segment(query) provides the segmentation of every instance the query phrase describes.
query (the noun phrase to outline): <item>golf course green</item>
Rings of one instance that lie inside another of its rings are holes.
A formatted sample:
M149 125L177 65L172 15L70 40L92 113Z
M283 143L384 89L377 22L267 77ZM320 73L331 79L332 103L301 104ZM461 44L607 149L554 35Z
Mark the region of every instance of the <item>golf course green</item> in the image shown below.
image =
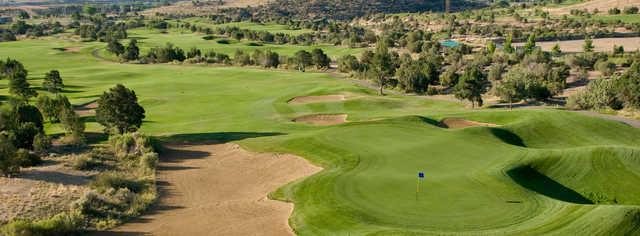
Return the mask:
M167 141L232 141L252 151L288 153L299 155L324 168L320 173L284 186L272 193L270 197L295 203L295 209L289 221L294 231L301 235L639 235L640 229L640 130L618 122L589 117L573 112L551 109L524 109L511 111L503 109L469 109L458 103L433 100L421 97L396 95L378 96L374 90L358 86L349 80L336 78L327 73L303 73L292 71L220 66L156 64L152 65L123 64L96 58L92 53L97 50L103 52L106 44L77 42L61 37L46 38L0 43L0 58L10 57L23 63L29 72L30 83L44 93L40 88L44 74L51 69L59 70L66 86L64 93L76 105L92 103L106 90L120 83L135 91L146 112L146 119L140 131ZM131 37L141 37L143 48L170 42L185 48L195 46L232 54L237 45L218 45L212 41L205 41L197 34L172 32L161 37L153 30L131 30ZM347 114L348 123L322 126L292 122L293 118L315 114ZM344 94L345 100L290 105L289 100L300 96ZM447 129L439 123L446 118L457 118L494 124L490 126ZM325 50L330 57L358 53L358 50L326 46ZM271 50L291 55L305 46L271 45ZM93 117L86 117L88 132L99 132L103 129ZM8 93L6 80L0 80L0 99L5 100ZM48 133L61 132L60 126L47 125ZM418 178L418 172L426 173L423 181Z

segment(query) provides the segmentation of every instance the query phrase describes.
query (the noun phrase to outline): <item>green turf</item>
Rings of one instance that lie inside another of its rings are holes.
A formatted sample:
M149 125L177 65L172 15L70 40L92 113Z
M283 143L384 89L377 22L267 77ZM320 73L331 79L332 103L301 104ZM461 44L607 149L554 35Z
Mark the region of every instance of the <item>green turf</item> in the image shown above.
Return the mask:
M199 33L193 33L187 30L172 29L165 33L159 30L153 30L142 28L128 30L129 37L136 38L141 42L140 46L144 54L152 47L164 46L168 43L172 43L176 46L183 48L185 51L193 47L199 48L205 52L209 50L230 55L234 55L237 50L241 50L250 53L257 49L262 50L270 50L280 54L290 56L301 50L305 50L310 51L315 48L323 49L327 55L335 59L348 54L358 54L365 50L361 48L338 47L326 44L311 45L307 46L303 45L284 45L261 43L263 46L251 46L250 43L256 41L242 40L237 40L229 39L230 44L221 44L216 41L220 38L209 40L202 39L206 35ZM123 43L127 43L126 39ZM106 54L104 51L100 53Z
M255 151L285 152L300 155L325 168L323 172L280 188L271 197L296 202L290 223L300 235L461 235L640 235L640 188L636 186L640 179L640 130L616 122L587 117L576 113L557 110L468 110L458 104L407 96L376 96L374 91L358 87L346 80L332 78L328 74L242 68L175 65L136 65L115 63L94 58L90 52L105 47L103 43L78 43L50 38L45 40L34 40L0 43L0 58L11 57L22 61L31 74L31 83L39 86L44 73L51 69L59 69L68 88L65 92L75 104L90 102L116 83L122 83L135 90L148 114L141 131L168 140L215 140L233 141ZM347 124L323 127L292 123L291 118L314 113L344 113L349 115ZM476 127L454 130L437 127L439 119L454 117L499 124L499 127ZM330 94L345 93L349 99L345 101L313 104L291 105L286 102L296 96ZM177 43L192 44L187 35L167 37ZM84 48L78 53L53 49L79 45ZM419 170L427 174L417 195L416 190ZM88 117L88 131L96 132L102 129ZM0 95L7 95L6 81L0 81ZM59 127L48 125L48 132L59 132Z
M267 31L271 33L282 33L295 36L306 33L312 33L314 30L306 29L293 29L288 26L275 23L265 23L249 22L245 21L241 22L233 22L221 24L215 24L210 20L197 17L192 18L182 19L181 22L188 22L197 26L208 27L213 29L217 28L232 27L237 27L243 29L258 31Z

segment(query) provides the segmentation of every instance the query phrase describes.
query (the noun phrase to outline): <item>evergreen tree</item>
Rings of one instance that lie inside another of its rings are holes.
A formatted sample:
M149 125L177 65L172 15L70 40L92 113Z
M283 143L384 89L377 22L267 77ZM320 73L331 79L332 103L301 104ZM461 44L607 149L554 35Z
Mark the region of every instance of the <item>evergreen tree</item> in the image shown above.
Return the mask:
M140 55L139 49L137 45L137 40L133 39L131 39L125 50L125 52L126 53L122 54L122 57L125 61L138 60Z
M473 66L466 69L464 73L460 78L457 84L454 88L455 96L459 99L464 99L468 100L472 103L472 107L475 107L475 105L482 106L483 102L482 95L485 91L487 80L478 67Z
M63 81L58 70L51 70L51 71L45 74L45 77L42 86L48 91L52 93L57 93L61 92L64 86Z
M98 101L98 107L96 110L96 118L97 122L106 127L109 131L116 132L120 134L131 131L136 131L142 124L142 122L145 117L145 109L139 105L137 97L134 91L130 90L121 84L118 84L102 95Z

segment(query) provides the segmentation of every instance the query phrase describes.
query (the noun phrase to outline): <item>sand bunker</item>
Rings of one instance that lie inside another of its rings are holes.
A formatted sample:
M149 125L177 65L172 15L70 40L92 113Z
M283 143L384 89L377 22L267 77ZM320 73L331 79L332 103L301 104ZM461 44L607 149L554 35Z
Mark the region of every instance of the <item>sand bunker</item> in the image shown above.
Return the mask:
M293 155L284 154L250 153L233 144L182 145L184 144L167 145L167 150L162 154L157 175L160 197L159 202L152 208L150 213L133 222L126 224L111 231L98 233L104 235L227 235L294 235L288 224L288 219L293 209L293 204L267 199L268 193L289 182L318 172L322 169L312 165L304 159Z
M490 127L494 127L498 126L498 125L490 123L486 123L473 121L457 118L447 118L441 121L441 126L445 128L454 129L479 126Z
M88 116L95 115L95 110L98 106L98 103L96 102L92 102L78 107L75 110L75 112L80 116Z
M316 125L334 125L339 124L346 123L347 115L345 114L314 114L316 115L311 115L303 116L296 118L291 121L295 122L304 123Z
M312 103L329 102L344 101L346 96L342 95L323 95L321 96L305 96L297 97L292 99L287 103L292 104L301 104Z
M70 52L78 52L83 48L81 47L68 47L63 49L65 50L63 51Z

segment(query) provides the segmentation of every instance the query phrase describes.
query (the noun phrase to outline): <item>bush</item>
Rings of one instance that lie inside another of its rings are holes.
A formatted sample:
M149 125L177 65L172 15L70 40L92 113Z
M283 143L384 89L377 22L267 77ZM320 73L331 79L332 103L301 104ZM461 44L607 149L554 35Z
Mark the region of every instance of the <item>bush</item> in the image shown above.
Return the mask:
M109 138L109 142L114 152L115 156L121 159L126 158L133 158L141 156L146 153L154 152L150 140L146 136L136 133L126 133L121 135L114 135Z
M219 44L230 44L230 41L226 39L222 39L215 41Z
M38 165L42 163L42 159L37 155L33 153L32 154L29 150L23 149L19 149L16 153L16 155L19 161L20 165L20 167L24 167L24 168Z
M92 153L88 153L84 154L73 156L73 160L72 167L77 170L91 170L96 168L102 165L102 161L101 161Z
M263 46L263 44L255 42L251 42L247 44L247 46L251 46L255 47L259 46Z
M437 95L439 92L435 87L431 86L429 87L428 87L427 91L427 95L431 96L433 95Z
M588 84L585 90L582 91L569 97L567 103L567 107L571 109L582 109L586 110L591 109L606 109L604 108L620 109L622 106L621 102L617 100L616 95L615 83L611 80L599 79L600 80L595 80Z
M211 40L215 39L215 36L211 35L208 35L201 37L205 40Z
M56 215L49 219L36 221L32 222L24 220L16 220L2 227L1 231L2 235L11 236L52 236L75 235L79 235L83 229L84 223L84 217L78 212L72 212L70 213L63 213Z
M615 72L616 66L615 64L610 62L606 61L599 60L599 61L595 63L594 68L601 72L603 76L609 76L613 74Z
M37 153L44 154L48 153L47 152L51 147L51 142L50 138L45 135L47 134L42 133L38 133L34 138L33 146L33 150Z
M626 14L637 14L639 10L639 8L634 6L630 7L625 7L623 11Z
M140 166L147 169L148 170L155 170L159 160L158 155L158 154L153 152L149 153L144 153L140 159Z
M112 172L105 172L97 176L95 181L94 181L91 186L99 190L106 191L110 189L118 189L125 188L130 190L133 192L140 192L144 186L138 181L131 179L127 177L123 174Z

